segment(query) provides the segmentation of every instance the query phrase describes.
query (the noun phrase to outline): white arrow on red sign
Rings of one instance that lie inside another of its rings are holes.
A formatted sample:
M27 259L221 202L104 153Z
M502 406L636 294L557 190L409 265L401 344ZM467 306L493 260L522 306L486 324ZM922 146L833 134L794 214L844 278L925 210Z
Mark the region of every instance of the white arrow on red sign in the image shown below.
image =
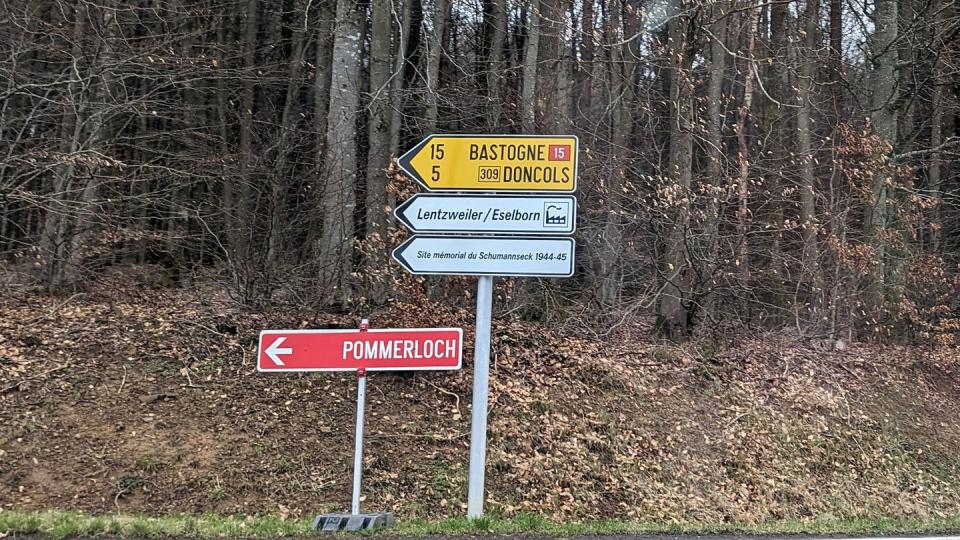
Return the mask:
M354 371L360 369L372 371L419 370L455 370L460 368L462 361L462 330L458 328L431 328L427 329L372 329L364 331L356 329L308 330L264 330L260 335L257 369L263 372L341 371Z
M293 353L293 348L278 348L286 339L286 337L279 337L265 350L265 354L273 361L276 366L285 366L284 362L278 357L281 355L288 355Z

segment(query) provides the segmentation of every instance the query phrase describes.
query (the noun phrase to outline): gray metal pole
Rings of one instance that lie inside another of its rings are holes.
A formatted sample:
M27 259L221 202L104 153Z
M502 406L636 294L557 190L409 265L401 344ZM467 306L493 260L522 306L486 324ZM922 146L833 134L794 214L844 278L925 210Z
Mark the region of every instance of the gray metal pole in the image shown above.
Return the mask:
M362 454L364 423L365 401L365 392L366 380L365 371L361 369L357 372L358 378L357 407L355 437L355 448L353 470L353 488L351 513L355 515L360 513L360 498L362 467Z
M481 276L478 281L477 296L476 328L474 362L474 376L472 410L472 423L469 470L468 505L467 517L473 519L481 517L483 513L488 394L489 367L492 309L493 277Z

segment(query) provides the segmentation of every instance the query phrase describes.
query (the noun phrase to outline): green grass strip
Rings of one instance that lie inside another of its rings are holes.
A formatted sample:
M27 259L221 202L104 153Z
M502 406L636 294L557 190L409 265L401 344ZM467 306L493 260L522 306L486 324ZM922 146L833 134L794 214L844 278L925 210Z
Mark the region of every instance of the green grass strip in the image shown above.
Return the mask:
M392 536L467 535L493 535L516 534L558 536L667 533L714 534L850 534L939 533L960 531L960 516L940 518L894 517L859 517L839 519L788 520L757 524L644 522L607 520L559 523L534 514L521 514L511 518L485 517L475 520L452 518L435 521L421 520L406 520L391 529L374 532L366 531L364 535ZM319 534L310 530L311 519L283 519L277 516L248 517L211 514L194 515L178 514L156 517L131 514L90 515L79 512L57 511L25 512L0 510L0 533L41 534L56 539L110 535L145 538L273 538L281 536L292 537Z
M676 534L814 534L851 535L908 533L917 534L942 533L960 531L960 516L924 519L911 517L865 517L842 519L785 520L758 524L740 523L696 523L650 522L607 520L558 523L533 514L523 514L505 519L486 517L475 520L463 518L452 518L438 521L414 520L403 522L390 531L390 535L424 536L428 535L523 534L558 536L671 533Z
M310 534L311 519L282 519L276 516L249 517L209 514L197 515L177 514L155 517L131 514L88 515L83 513L51 510L38 512L0 511L0 533L39 533L57 539L79 536L91 536L112 535L145 538L248 538L288 536L300 536Z

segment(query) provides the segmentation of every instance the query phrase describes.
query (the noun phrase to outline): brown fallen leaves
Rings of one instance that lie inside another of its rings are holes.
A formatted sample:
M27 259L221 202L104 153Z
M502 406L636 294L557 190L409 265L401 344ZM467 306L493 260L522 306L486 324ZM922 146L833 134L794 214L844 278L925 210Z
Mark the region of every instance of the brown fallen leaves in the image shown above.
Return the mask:
M563 519L598 517L677 521L756 521L830 514L956 514L960 509L960 400L957 349L851 344L842 351L827 351L780 336L743 337L724 343L697 341L679 347L623 331L607 339L592 339L509 318L495 321L490 398L488 485L491 506L507 514L531 510ZM261 313L244 311L212 291L156 291L131 297L86 295L53 310L63 299L32 297L7 298L0 312L0 507L24 508L60 507L99 511L217 511L298 515L345 508L349 502L355 381L351 375L265 375L254 372L255 337L260 329L354 324L357 317L316 314L288 307ZM465 368L458 373L376 374L370 375L364 486L365 508L393 510L403 517L460 515L465 497L469 437L472 339L467 339ZM375 326L462 326L472 334L472 311L441 304L397 304L367 314Z

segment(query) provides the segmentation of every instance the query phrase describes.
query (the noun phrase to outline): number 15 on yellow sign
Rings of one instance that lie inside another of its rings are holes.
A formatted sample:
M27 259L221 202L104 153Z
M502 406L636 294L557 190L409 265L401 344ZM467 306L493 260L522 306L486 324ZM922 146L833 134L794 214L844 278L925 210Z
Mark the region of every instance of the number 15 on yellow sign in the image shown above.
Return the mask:
M578 139L574 136L514 135L444 135L430 135L399 158L399 165L403 171L430 191L516 191L539 192L572 192L576 191L578 150Z

